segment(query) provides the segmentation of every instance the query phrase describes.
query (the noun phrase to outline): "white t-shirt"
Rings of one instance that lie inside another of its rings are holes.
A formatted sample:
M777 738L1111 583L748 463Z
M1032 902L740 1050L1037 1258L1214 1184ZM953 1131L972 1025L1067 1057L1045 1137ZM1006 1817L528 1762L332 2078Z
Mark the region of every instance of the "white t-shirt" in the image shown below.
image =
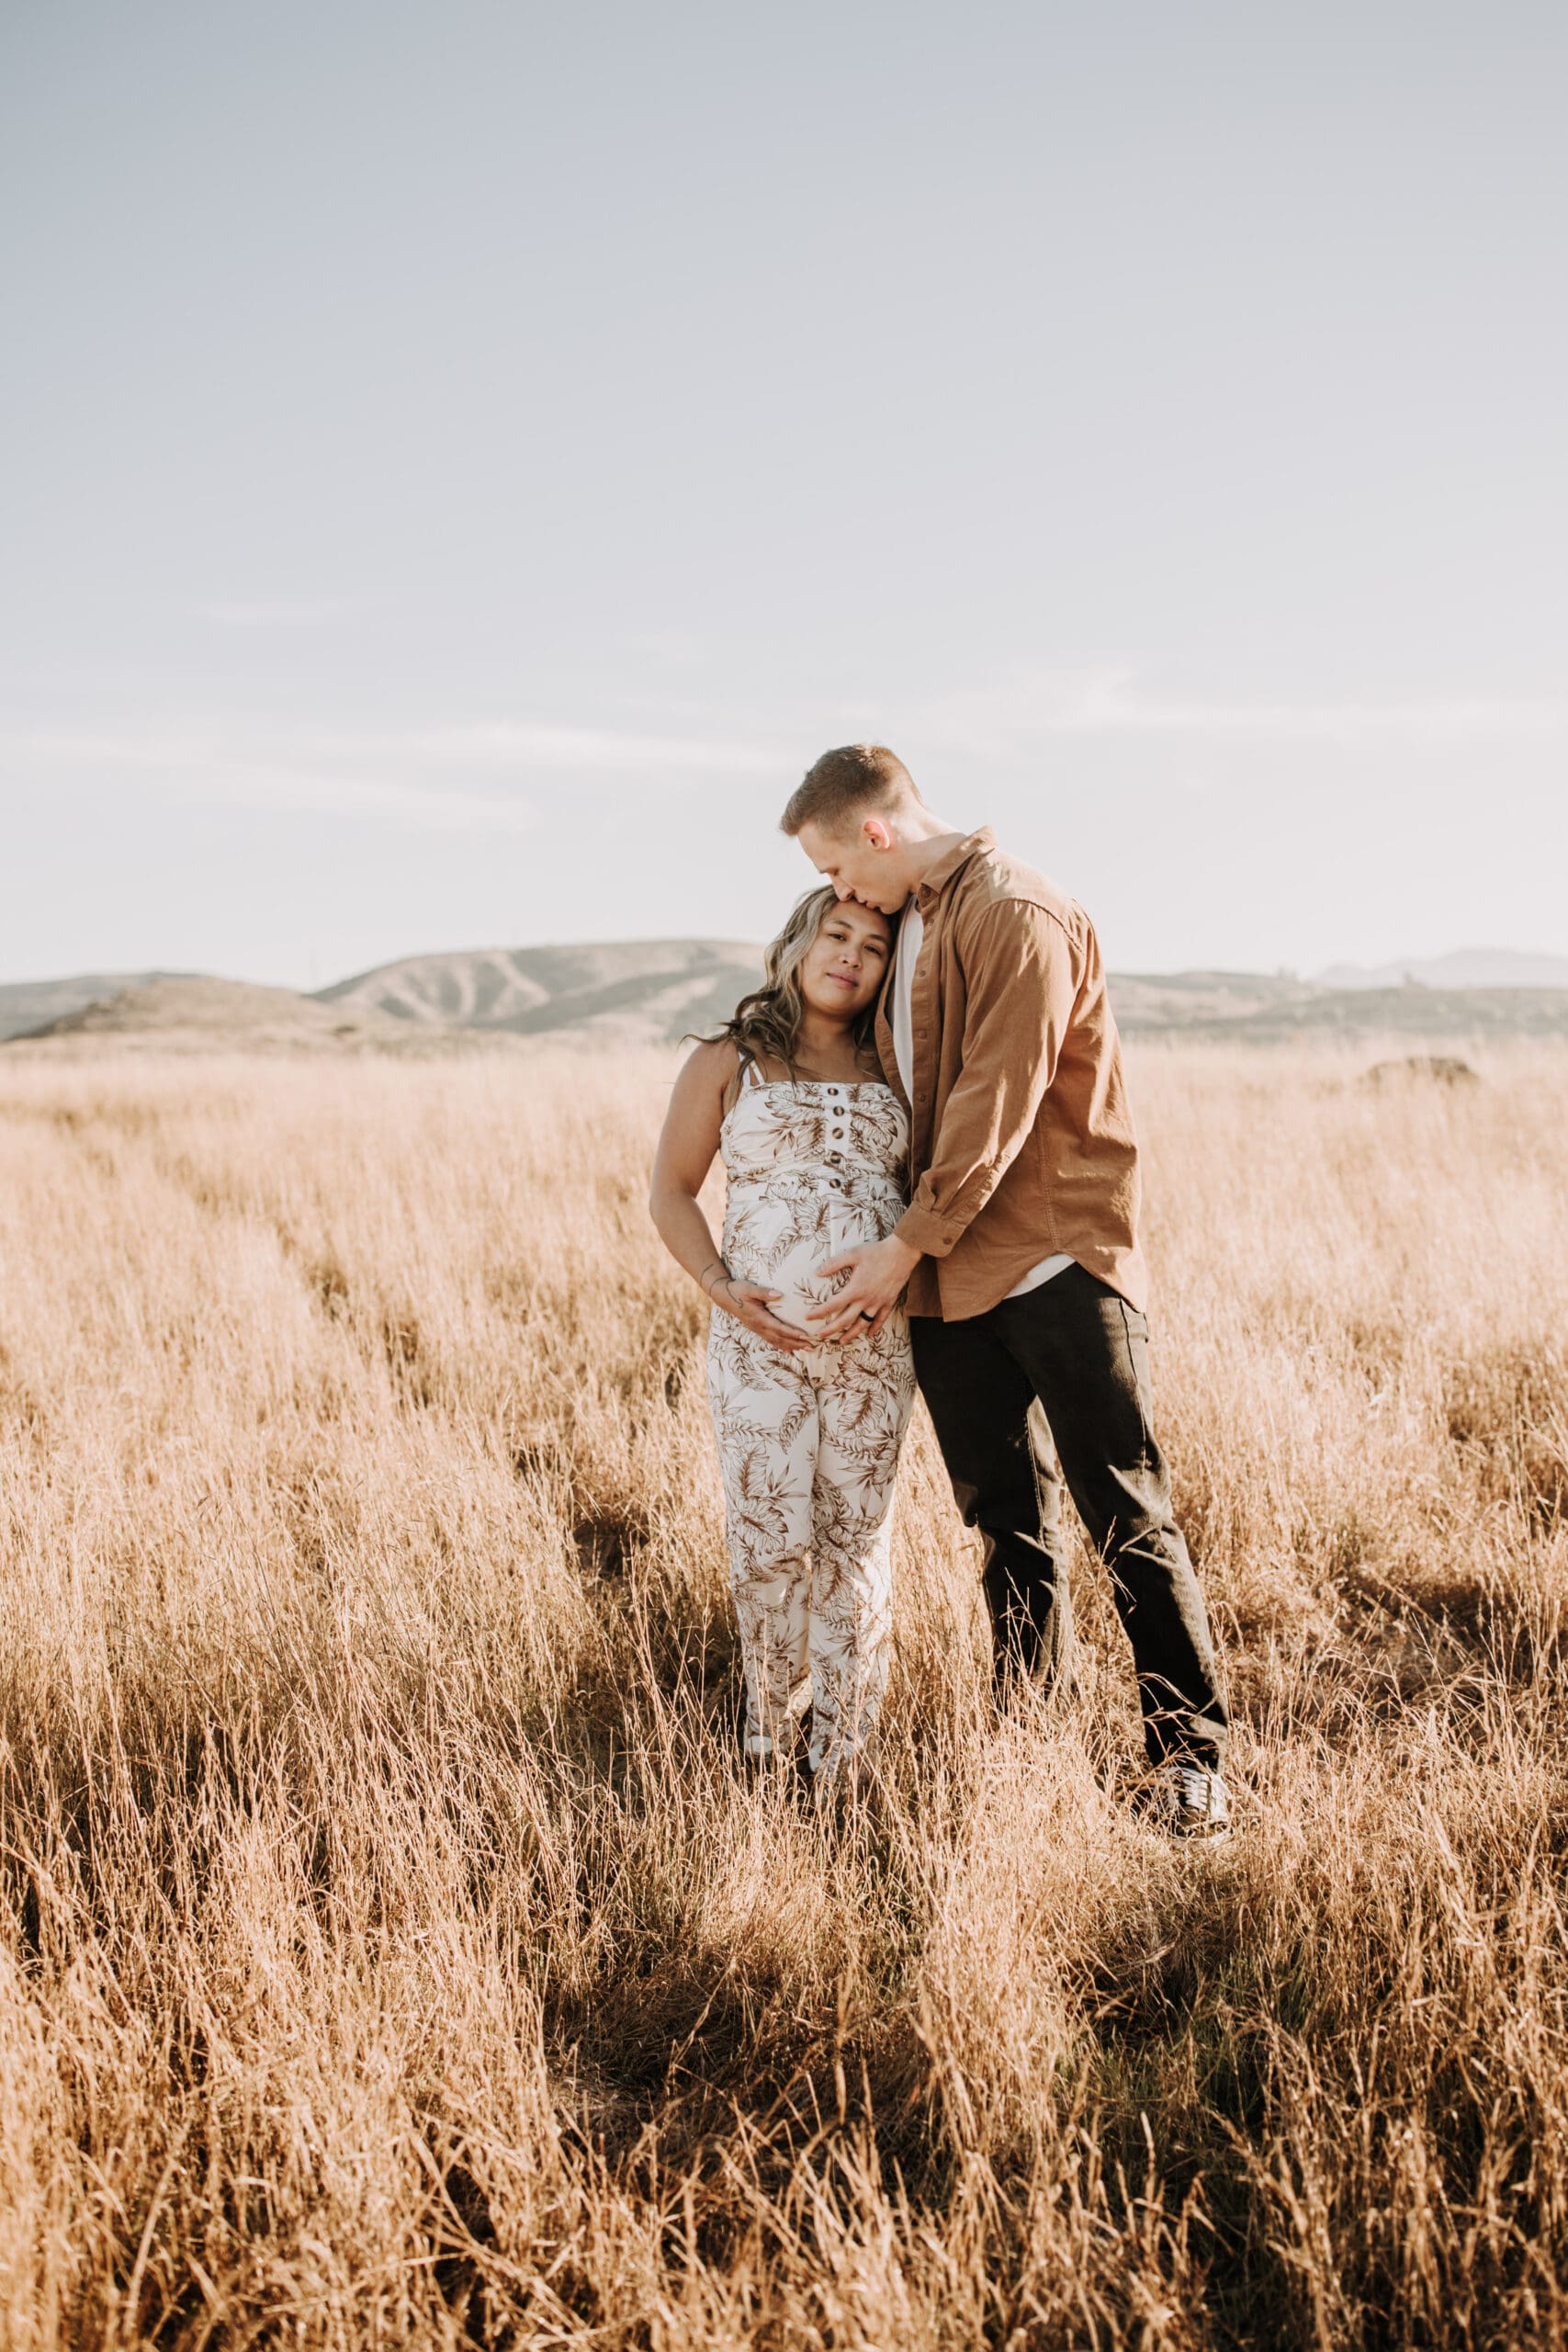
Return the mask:
M895 1058L906 1095L913 1099L912 984L923 938L923 920L912 899L907 905L900 923L895 966L891 1008ZM1036 1289L1075 1262L1069 1254L1056 1252L1033 1266L1006 1295L1012 1299Z

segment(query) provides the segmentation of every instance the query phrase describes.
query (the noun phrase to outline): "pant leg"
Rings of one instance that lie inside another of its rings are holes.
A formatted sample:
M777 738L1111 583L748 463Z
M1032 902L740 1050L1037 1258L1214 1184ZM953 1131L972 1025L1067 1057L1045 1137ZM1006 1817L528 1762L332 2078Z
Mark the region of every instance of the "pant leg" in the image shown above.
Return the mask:
M1073 1668L1072 1606L1061 1553L1061 1491L1054 1446L1029 1378L986 1315L958 1322L920 1315L910 1321L915 1366L962 1517L983 1534L983 1587L991 1623L997 1679L1020 1668L1048 1688L1070 1686Z
M893 1507L901 1445L913 1403L915 1385L905 1317L897 1314L876 1337L840 1348L818 1387L820 1433L812 1505L813 1576L809 1644L814 1702L810 1758L819 1786L829 1782L844 1764L863 1755L874 1727L886 1685L892 1633L891 1558Z
M811 1587L810 1546L818 1431L817 1393L797 1359L758 1339L730 1316L716 1311L710 1329L706 1375L726 1501L728 1540L747 1693L746 1752L758 1758L772 1755L775 1743L791 1743L789 1697L807 1670Z
M1222 1764L1229 1726L1203 1597L1172 1510L1168 1469L1154 1435L1145 1317L1086 1270L1075 1264L1029 1295L1002 1302L982 1317L1041 1399L1068 1487L1091 1540L1107 1562L1122 1622L1133 1649L1150 1758L1181 1755L1215 1770Z

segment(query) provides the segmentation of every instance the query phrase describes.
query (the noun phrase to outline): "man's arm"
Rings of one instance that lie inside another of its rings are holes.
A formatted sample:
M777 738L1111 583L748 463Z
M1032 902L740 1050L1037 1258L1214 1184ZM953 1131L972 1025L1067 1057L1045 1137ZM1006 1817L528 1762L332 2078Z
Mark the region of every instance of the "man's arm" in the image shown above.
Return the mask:
M920 1254L945 1257L986 1204L1026 1140L1054 1078L1082 977L1082 961L1066 932L1052 915L1029 901L1006 900L987 908L977 917L964 958L966 1001L961 1071L945 1103L931 1161L895 1234Z
M842 1337L862 1317L880 1329L921 1254L945 1257L989 1198L1030 1132L1055 1071L1082 977L1082 958L1060 923L1031 901L1006 900L988 908L976 919L963 950L966 999L961 1072L943 1109L930 1163L902 1219L886 1240L832 1261L818 1271L826 1275L849 1268L850 1279L827 1307L809 1312L829 1338Z

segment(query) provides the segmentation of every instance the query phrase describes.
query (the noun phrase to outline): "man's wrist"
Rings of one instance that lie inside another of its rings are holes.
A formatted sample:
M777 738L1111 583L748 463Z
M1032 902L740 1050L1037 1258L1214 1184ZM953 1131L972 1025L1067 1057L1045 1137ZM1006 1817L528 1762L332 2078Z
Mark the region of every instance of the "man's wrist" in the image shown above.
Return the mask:
M949 1228L935 1213L912 1204L905 1211L891 1237L916 1258L926 1255L942 1258L954 1245L962 1227Z

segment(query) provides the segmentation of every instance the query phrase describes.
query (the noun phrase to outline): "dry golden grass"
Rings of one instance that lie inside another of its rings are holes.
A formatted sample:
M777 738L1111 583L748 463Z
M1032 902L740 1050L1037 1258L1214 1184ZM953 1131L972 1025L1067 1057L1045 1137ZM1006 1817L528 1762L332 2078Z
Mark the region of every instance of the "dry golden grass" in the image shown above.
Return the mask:
M700 1362L703 1302L659 1251L642 1201L666 1069L652 1062L404 1068L9 1061L0 1076L0 1741L5 1932L0 1965L0 2333L6 2346L457 2344L671 2347L1560 2346L1568 2343L1568 1726L1564 1721L1568 1058L1498 1058L1482 1089L1362 1091L1331 1060L1148 1054L1134 1073L1148 1152L1156 1383L1179 1500L1225 1641L1252 1823L1224 1854L1165 1849L1125 1817L1135 1708L1102 1577L1078 1562L1089 1687L1068 1712L987 1721L972 1557L922 1429L907 1456L885 1818L833 1846L784 1796L746 1787L735 1763L736 1661Z

